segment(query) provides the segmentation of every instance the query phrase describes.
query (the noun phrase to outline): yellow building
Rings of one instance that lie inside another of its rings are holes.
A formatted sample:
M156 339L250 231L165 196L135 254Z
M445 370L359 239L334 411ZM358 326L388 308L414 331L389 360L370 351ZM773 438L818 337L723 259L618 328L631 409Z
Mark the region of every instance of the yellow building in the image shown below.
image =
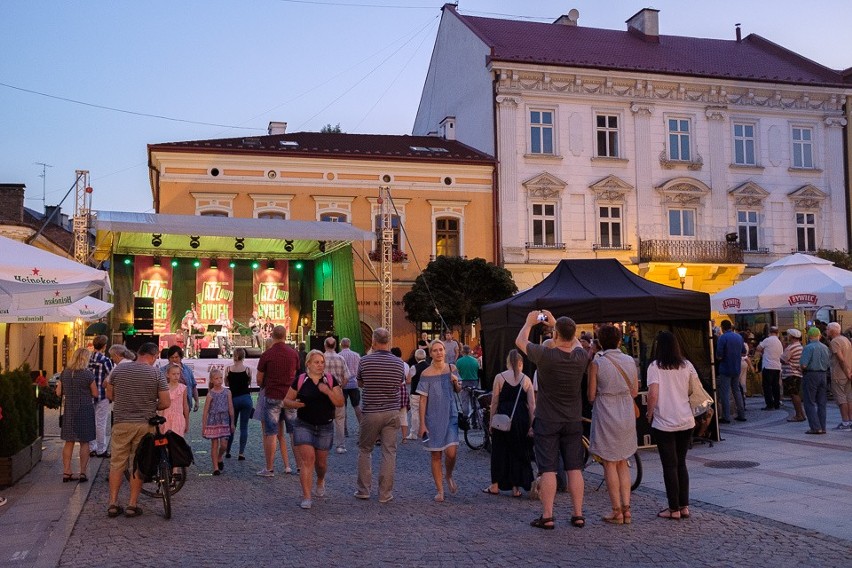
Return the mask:
M147 148L154 205L156 213L223 217L340 222L377 234L381 208L380 187L389 187L393 211L394 261L393 268L394 342L407 355L413 349L418 328L406 320L401 300L423 268L438 254L495 260L493 171L494 159L452 139L453 123L446 123L443 137L302 132L286 134L286 123L270 123L268 136L152 144ZM380 324L380 285L377 240L353 244L354 279L363 337ZM427 330L433 322L423 322Z

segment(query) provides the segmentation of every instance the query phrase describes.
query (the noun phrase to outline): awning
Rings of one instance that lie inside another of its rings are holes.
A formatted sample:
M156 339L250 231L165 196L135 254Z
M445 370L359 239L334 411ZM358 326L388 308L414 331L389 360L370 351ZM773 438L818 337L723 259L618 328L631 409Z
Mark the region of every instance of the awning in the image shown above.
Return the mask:
M0 323L37 323L60 322L73 322L78 319L85 321L93 321L106 316L113 307L113 304L88 296L68 305L51 307L43 307L38 309L17 311L5 310L0 310Z

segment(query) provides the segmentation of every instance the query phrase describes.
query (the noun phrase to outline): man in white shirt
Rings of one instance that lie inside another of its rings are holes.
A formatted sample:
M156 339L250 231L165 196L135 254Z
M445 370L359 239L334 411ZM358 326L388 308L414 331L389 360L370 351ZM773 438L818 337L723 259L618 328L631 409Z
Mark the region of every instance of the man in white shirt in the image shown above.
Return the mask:
M778 328L772 325L769 329L769 335L757 346L756 353L762 356L762 383L765 401L765 406L762 410L766 411L780 409L780 386L781 364L780 359L784 349L782 344L778 336Z

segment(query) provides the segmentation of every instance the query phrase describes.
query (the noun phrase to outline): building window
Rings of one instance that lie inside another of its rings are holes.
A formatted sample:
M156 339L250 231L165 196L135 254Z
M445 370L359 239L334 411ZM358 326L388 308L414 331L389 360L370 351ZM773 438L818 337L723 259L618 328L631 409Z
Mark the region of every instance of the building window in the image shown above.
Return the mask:
M556 233L556 205L551 203L534 203L532 206L532 244L542 246L555 246L558 240Z
M734 131L734 164L741 165L752 166L756 165L755 146L755 125L747 123L734 123L733 127Z
M271 219L286 220L286 215L284 212L272 211L261 212L257 213L257 219Z
M759 250L758 232L758 212L751 210L741 210L737 212L737 222L739 242L741 249L748 251L755 251Z
M674 237L695 237L695 209L669 209L669 236Z
M810 169L814 168L813 153L813 129L806 127L792 127L792 135L793 167L796 168Z
M333 212L325 212L320 215L320 221L325 222L331 222L348 223L348 217L345 213Z
M459 219L455 218L444 217L436 219L435 224L435 239L436 247L435 252L436 256L456 257L460 256L460 240Z
M210 209L199 212L199 216L216 217L229 217L229 213L225 211L217 210L208 210Z
M618 115L608 115L600 114L596 116L596 146L597 156L602 157L610 157L615 158L619 157L618 134Z
M691 161L690 140L690 120L682 118L670 118L668 121L668 144L669 160L680 161Z
M530 113L530 152L533 154L553 154L553 111L532 110Z
M622 248L622 218L621 207L617 206L599 206L599 225L600 237L599 244L600 248Z
M816 238L815 213L796 213L797 237L797 250L800 252L816 252L815 236Z
M400 217L397 215L392 215L391 220L391 225L393 232L393 249L400 252ZM381 215L375 215L376 241L377 250L381 246L382 238L382 229L383 227Z

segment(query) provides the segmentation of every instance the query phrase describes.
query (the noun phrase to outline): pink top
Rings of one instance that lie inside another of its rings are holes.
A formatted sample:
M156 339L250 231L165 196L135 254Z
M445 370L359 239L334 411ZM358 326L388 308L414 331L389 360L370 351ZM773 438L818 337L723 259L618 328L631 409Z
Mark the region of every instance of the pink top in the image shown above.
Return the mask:
M187 401L186 394L186 386L179 383L175 389L169 388L171 404L166 410L160 411L160 414L166 418L166 423L161 426L161 432L172 430L179 435L184 436L187 425L183 412L184 405Z

